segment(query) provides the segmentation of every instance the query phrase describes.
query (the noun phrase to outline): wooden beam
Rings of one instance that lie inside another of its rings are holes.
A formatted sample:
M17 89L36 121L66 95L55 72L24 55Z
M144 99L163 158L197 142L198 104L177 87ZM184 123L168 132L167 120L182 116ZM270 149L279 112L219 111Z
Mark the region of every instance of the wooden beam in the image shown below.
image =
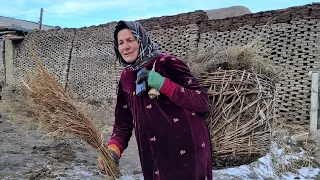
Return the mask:
M8 26L0 26L0 29L8 29L10 27Z
M25 38L23 36L11 35L7 36L4 36L4 39L11 40L22 40Z
M4 60L5 62L5 75L6 83L10 85L13 84L14 79L13 76L13 45L11 40L5 40L4 42L5 48L4 46L5 52Z
M312 134L316 132L317 132L318 126L320 126L320 124L318 118L319 99L318 92L318 85L319 77L318 73L309 72L309 78L311 78L311 99L310 116L310 133Z
M0 34L7 34L12 33L16 33L16 31L0 31Z

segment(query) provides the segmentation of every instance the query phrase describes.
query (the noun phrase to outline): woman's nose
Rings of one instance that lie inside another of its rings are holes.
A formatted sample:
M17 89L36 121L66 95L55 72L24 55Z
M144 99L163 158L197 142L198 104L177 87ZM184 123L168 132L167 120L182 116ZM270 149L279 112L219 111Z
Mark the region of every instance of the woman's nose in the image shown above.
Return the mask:
M124 43L124 47L125 49L129 49L130 47L128 43Z

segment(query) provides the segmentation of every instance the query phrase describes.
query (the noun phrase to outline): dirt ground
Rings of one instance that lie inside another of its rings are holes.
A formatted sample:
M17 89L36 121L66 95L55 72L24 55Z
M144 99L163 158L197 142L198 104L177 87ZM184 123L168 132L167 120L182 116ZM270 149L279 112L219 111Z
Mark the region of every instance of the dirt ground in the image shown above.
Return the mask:
M54 139L44 135L46 134L40 130L30 126L28 124L30 117L22 115L14 116L15 120L4 112L4 103L0 100L0 154L0 179L30 179L34 180L43 179L98 179L104 179L104 175L101 174L97 166L97 159L98 155L94 149L84 142L73 139ZM122 156L120 161L121 173L125 175L140 173L141 169L135 140L132 136L129 146ZM105 127L104 136L109 137L112 130L111 123L107 122Z
M6 110L12 105L8 104L4 95L0 102L0 179L8 180L23 179L37 180L48 179L62 179L60 180L79 179L102 180L106 178L99 170L97 166L97 161L98 155L94 149L84 142L77 140L68 138L60 139L54 139L48 136L36 126L32 123L30 115L23 113L16 113L13 115ZM112 114L114 107L102 103L96 102L87 102L88 105L87 110L94 113L89 113L89 117L95 121L98 128L102 133L105 139L109 138L112 132L113 116ZM124 152L120 160L120 167L122 175L132 175L141 173L141 169L136 142L133 135L127 148ZM241 178L226 174L221 174L217 171L214 176L216 180L223 179L241 179ZM320 129L318 135L314 137L312 141L315 146L320 149ZM320 151L315 152L315 159L320 165ZM132 176L128 179L138 179L142 176ZM300 138L301 143L305 142L304 138ZM258 177L253 172L252 177ZM313 179L320 179L319 175Z

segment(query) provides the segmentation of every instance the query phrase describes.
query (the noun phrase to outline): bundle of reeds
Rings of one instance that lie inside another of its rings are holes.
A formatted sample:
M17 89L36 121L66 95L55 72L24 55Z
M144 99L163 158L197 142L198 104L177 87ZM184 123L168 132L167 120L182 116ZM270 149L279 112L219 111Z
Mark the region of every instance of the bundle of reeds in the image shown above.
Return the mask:
M108 174L107 179L114 179L118 178L120 173L118 167L114 162L112 156L104 143L102 136L98 131L93 121L89 119L85 112L77 103L70 90L66 89L58 82L55 79L41 64L39 60L36 60L37 70L35 71L29 72L28 81L24 83L27 88L27 100L31 110L32 110L36 120L40 123L41 128L50 134L59 135L63 135L68 134L85 141L97 151L103 159L105 169Z
M222 49L212 47L199 54L197 59L191 63L190 67L192 71L199 79L201 83L208 91L211 107L206 119L211 138L212 144L213 162L214 168L220 168L236 166L251 162L264 155L269 151L272 131L271 125L274 117L274 108L273 110L275 87L274 82L277 80L280 70L274 67L258 54L252 43L245 46L235 46Z

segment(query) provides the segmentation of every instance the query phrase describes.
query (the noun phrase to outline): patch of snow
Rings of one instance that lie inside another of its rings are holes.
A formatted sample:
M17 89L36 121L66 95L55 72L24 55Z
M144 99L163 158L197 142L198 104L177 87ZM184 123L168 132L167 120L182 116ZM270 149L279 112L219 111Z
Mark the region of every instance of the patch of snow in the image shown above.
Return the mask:
M297 160L301 158L305 157L305 152L302 148L300 153L292 154L285 154L283 149L278 148L274 142L271 147L271 153L268 153L264 156L260 158L255 162L249 165L243 165L238 167L219 170L213 171L213 179L215 179L215 174L219 174L219 179L227 178L231 176L236 177L243 179L252 179L253 176L255 180L256 179L260 179L262 180L267 178L276 179L285 179L290 180L296 177L300 177L300 179L305 179L305 178L309 179L316 176L320 172L319 168L306 167L302 167L296 170L300 173L299 174L295 174L291 172L282 173L282 177L278 177L276 174L276 166L280 164L289 164L293 160Z
M300 173L296 174L289 172L281 173L282 177L277 176L276 171L277 165L282 164L289 164L293 160L297 160L301 158L305 157L305 152L302 148L300 153L292 154L285 154L284 150L279 148L274 142L271 147L271 153L268 153L264 156L260 158L255 162L248 165L244 165L237 167L218 170L213 170L213 180L220 179L218 180L241 179L248 179L263 180L268 178L278 180L291 180L299 177L301 180L313 178L320 172L319 168L306 167L302 167L296 170ZM120 178L122 180L143 180L143 174L138 174L136 175L127 175Z

